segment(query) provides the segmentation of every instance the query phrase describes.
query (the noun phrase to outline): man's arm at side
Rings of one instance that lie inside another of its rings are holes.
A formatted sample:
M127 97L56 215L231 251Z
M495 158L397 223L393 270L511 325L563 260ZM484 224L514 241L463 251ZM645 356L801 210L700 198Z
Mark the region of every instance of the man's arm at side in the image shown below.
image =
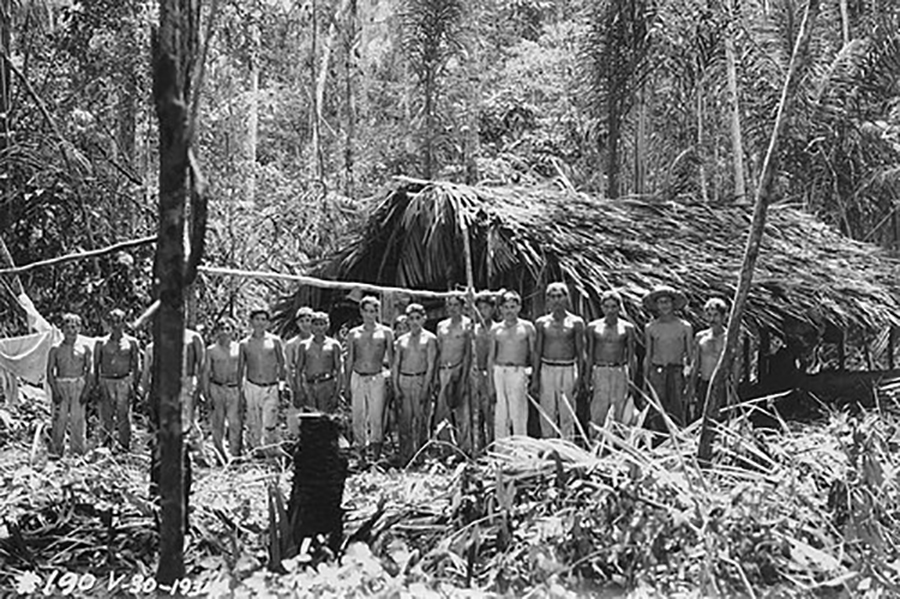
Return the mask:
M286 381L285 372L285 359L283 343L280 337L275 336L274 342L275 348L275 353L277 369L276 374L278 381Z
M210 346L205 353L200 371L199 384L203 396L209 399L210 395L211 362L212 361L211 354L214 346Z
M431 336L426 344L426 394L429 394L437 383L435 380L437 373L436 365L439 359L438 346L438 341L436 336Z
M56 359L58 348L58 346L54 346L49 350L46 372L47 381L52 393L52 399L53 403L59 403L62 399L58 388L56 372Z
M576 316L574 326L576 361L576 366L577 378L575 382L575 388L580 390L588 376L587 371L587 363L585 349L585 321L581 318Z
M344 369L345 373L343 384L343 388L345 393L349 394L350 390L350 384L353 368L355 361L355 350L353 338L353 329L348 334L346 342L347 344L347 356Z
M86 345L85 348L85 356L83 370L83 379L85 383L81 395L79 399L82 404L86 403L90 395L93 386L92 383L92 365L93 361L92 354L90 347Z
M532 384L536 394L538 382L540 381L541 361L543 350L543 344L544 337L542 321L545 317L541 317L536 320L534 324L526 321L526 333L529 346L529 355L531 359L532 367Z
M137 339L132 337L129 341L131 347L130 358L130 371L132 378L132 390L135 396L139 394L141 366L141 350L140 345Z

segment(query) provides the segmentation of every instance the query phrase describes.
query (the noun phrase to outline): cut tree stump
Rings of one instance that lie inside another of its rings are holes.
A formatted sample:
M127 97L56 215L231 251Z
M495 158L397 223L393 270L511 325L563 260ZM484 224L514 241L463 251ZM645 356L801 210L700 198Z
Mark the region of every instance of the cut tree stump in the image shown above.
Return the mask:
M300 442L294 453L294 472L291 495L288 506L288 515L295 547L301 547L303 539L326 535L328 548L336 555L340 549L343 537L343 514L342 503L345 480L347 476L347 459L339 453L338 440L339 426L333 418L324 414L302 414L300 418Z

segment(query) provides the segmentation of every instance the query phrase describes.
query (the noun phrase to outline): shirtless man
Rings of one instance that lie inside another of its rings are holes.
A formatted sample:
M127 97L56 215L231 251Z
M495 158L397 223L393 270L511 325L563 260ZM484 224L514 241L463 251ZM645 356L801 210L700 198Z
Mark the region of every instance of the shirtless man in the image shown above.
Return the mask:
M543 413L540 421L542 438L560 437L568 439L574 439L576 417L576 390L581 388L581 377L585 371L584 362L584 340L585 324L582 318L567 311L568 291L564 283L555 282L548 285L546 292L547 305L550 311L535 322L536 336L532 385L533 394L540 398L540 406Z
M130 449L131 433L131 418L132 402L138 391L140 368L140 351L137 339L124 333L125 313L120 309L113 309L108 313L107 322L110 331L108 335L98 340L93 353L95 383L100 390L101 395L99 411L104 442L111 442L113 438L113 428L117 429L119 446L126 451Z
M678 426L684 425L684 413L683 398L685 382L684 373L692 358L692 332L690 324L675 315L675 311L680 310L686 305L686 296L669 286L659 286L643 299L644 308L657 316L645 326L645 340L644 379L648 389L659 401L661 406ZM651 430L666 431L661 415L653 411L648 423Z
M216 324L213 330L216 342L207 347L201 379L202 392L211 405L211 423L213 444L223 461L227 462L227 456L223 443L227 426L227 434L231 458L240 456L242 448L243 414L240 397L238 371L239 353L239 344L234 339L236 324L232 319L226 318Z
M491 331L494 324L495 299L492 293L485 291L479 293L475 298L475 305L477 312L473 335L473 356L471 372L471 399L473 410L473 420L476 431L474 435L478 450L486 447L493 441L494 423L494 407L495 397L490 393L489 358L491 340Z
M701 331L695 336L693 350L693 362L691 367L688 403L686 410L688 423L702 417L710 383L716 367L725 348L725 325L728 310L726 302L719 298L711 298L704 304L704 316L711 327ZM714 414L712 418L717 418L719 414ZM731 374L736 374L734 367Z
M627 413L626 407L634 408L628 398L628 384L634 371L635 349L635 328L632 323L618 319L622 302L621 297L616 291L607 291L601 297L601 308L605 317L591 322L587 330L587 347L588 358L591 365L591 387L590 421L601 428L605 424L608 412L612 407L612 418L618 422L630 422L632 415Z
M306 404L307 400L303 395L303 388L299 383L296 370L296 356L300 343L312 337L312 318L314 311L308 306L302 306L296 311L295 318L299 333L284 343L285 370L285 376L291 396L291 401L286 416L288 433L289 437L299 437L299 416L300 408Z
M248 426L248 444L252 451L257 449L262 442L264 453L270 453L272 446L278 443L278 414L280 386L284 377L284 361L283 344L279 337L267 331L270 315L267 309L257 308L250 311L251 334L239 343L238 370L238 379L242 405L246 406L246 418Z
M461 296L449 296L445 302L449 318L440 321L437 327L437 337L439 361L439 393L437 398L434 425L437 430L443 420L450 420L455 429L458 446L467 454L471 454L474 448L472 434L471 412L464 374L469 371L471 359L472 325L471 320L463 314L463 300Z
M339 384L343 377L343 366L342 349L338 340L325 336L329 326L329 315L324 312L314 312L311 318L312 336L301 342L296 351L296 381L292 384L302 391L305 406L327 414L332 414L337 411L339 396Z
M371 446L376 459L380 456L383 439L383 429L386 393L385 361L391 364L394 338L392 330L377 321L381 302L373 296L365 296L360 302L360 312L364 323L352 329L348 332L347 351L347 367L345 371L344 389L350 391L351 401L352 425L355 443L362 451Z
M501 313L503 320L492 328L488 363L492 376L489 380L491 394L496 396L494 436L495 440L511 435L525 435L527 431L528 405L528 366L535 354L535 327L531 322L518 317L521 306L521 298L517 292L509 291L501 296Z
M47 379L52 395L52 450L57 455L62 456L64 452L66 429L70 424L70 441L72 451L76 454L83 454L85 450L85 406L90 395L92 355L89 346L76 342L81 329L81 317L70 313L62 316L62 330L64 337L61 343L52 347L49 353L47 368Z
M396 350L392 367L392 380L396 400L399 404L398 429L401 462L406 464L422 446L427 436L429 410L428 406L438 351L437 337L432 333L422 328L425 318L425 308L418 303L408 304L406 310L407 322L410 327L410 331L400 336L396 343Z

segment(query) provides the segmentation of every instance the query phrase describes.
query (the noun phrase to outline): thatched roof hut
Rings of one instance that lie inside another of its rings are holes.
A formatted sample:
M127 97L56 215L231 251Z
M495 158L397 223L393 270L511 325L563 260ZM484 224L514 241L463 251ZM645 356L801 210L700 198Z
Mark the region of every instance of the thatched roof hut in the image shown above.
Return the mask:
M709 296L733 297L751 218L750 208L685 201L669 202L645 199L602 200L549 185L538 187L473 187L448 183L403 180L375 199L365 224L346 241L345 249L317 264L309 274L331 280L348 280L439 291L465 286L466 276L463 230L470 236L476 289L517 289L524 297L526 310L533 315L543 309L542 291L548 281L565 280L573 293L574 310L589 319L600 316L599 299L604 290L615 288L623 295L627 316L640 326L648 319L640 300L656 284L670 284L683 290L689 298L688 318L698 323L702 305ZM876 246L848 239L797 207L775 205L769 211L765 237L743 323L752 331L763 329L780 336L789 322L854 330L866 337L900 323L898 263ZM283 313L305 302L332 306L333 293L305 287L281 306Z

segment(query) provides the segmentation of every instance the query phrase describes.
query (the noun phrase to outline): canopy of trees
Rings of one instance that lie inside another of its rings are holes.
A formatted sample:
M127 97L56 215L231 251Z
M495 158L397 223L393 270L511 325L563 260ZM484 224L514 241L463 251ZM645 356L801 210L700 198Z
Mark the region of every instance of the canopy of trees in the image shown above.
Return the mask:
M684 194L713 203L745 200L757 183L784 75L805 3L792 0L606 0L599 2L520 0L384 0L358 3L350 0L220 0L202 5L201 30L210 40L195 146L208 185L210 208L207 261L218 265L296 271L335 248L364 201L396 174L471 182L527 183L555 177L564 185L609 196L648 194L668 199ZM0 0L0 233L17 265L148 234L154 230L158 133L151 100L150 26L158 20L156 3L145 0ZM900 177L900 8L891 1L824 0L801 68L797 98L781 145L776 186L778 201L801 205L853 237L900 247L900 220L894 211ZM21 283L48 316L76 308L94 322L114 302L140 311L148 301L153 257L149 247L25 274ZM272 298L268 285L201 276L186 319L238 309L246 298ZM24 321L4 320L2 332L21 331Z

